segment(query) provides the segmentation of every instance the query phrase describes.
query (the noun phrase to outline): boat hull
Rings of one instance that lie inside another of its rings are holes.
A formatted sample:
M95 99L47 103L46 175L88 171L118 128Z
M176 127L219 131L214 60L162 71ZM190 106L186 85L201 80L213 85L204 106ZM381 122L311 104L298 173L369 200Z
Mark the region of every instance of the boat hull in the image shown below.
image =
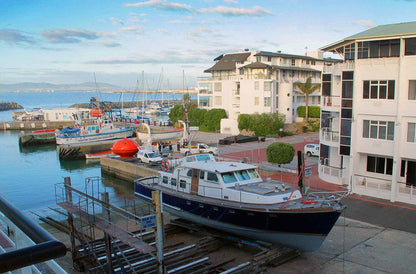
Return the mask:
M92 134L81 135L77 136L65 137L56 136L56 143L59 145L64 145L77 144L91 142L95 142L107 140L118 139L126 138L131 137L133 133L130 129L126 129L124 130L117 131Z
M184 198L163 192L163 202L167 211L182 218L231 233L275 244L281 244L305 251L313 251L318 249L321 245L339 217L342 212L335 210L315 211L307 210L303 211L299 210L282 210L270 212L264 211L254 211L249 209L225 207L221 203L215 204L209 204L202 199L198 200ZM135 194L147 200L151 200L151 192L153 189L148 185L137 183L135 185Z

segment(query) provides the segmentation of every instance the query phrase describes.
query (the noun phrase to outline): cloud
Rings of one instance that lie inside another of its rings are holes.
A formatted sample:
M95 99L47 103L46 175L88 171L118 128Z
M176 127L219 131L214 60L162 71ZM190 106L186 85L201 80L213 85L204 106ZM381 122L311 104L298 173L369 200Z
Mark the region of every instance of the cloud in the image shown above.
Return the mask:
M47 42L52 43L79 43L83 41L84 40L95 40L104 36L106 36L102 33L91 31L80 29L55 29L57 30L52 30L44 31L40 34L45 38Z
M173 11L190 11L193 9L191 5L184 4L172 2L169 2L165 0L149 0L147 1L140 2L134 3L130 3L124 4L124 6L129 7L151 7L157 9Z
M270 11L258 6L255 6L250 9L241 8L237 8L221 6L217 6L217 7L208 8L204 8L197 11L200 13L219 13L226 16L252 16L269 15L274 14Z
M191 64L206 63L207 59L202 58L198 55L199 56L184 55L179 50L178 52L174 51L167 51L162 54L156 56L158 57L136 58L113 58L98 60L94 60L86 62L88 64L108 65L125 64Z
M200 27L200 28L194 30L189 32L188 35L192 38L197 38L204 37L202 38L209 37L224 37L224 35L223 35L217 31L207 28Z
M104 41L100 43L105 47L112 48L117 47L121 47L121 44L116 42L110 41Z
M34 39L23 32L15 29L0 29L0 41L3 41L10 44L34 44L36 43Z
M126 32L127 32L135 34L143 34L144 32L144 31L143 27L139 26L131 26L127 27L123 27L118 30L119 33Z
M224 0L224 2L231 4L238 4L238 1L236 0Z
M195 22L191 20L182 20L179 19L175 20L171 20L166 23L170 24L195 24Z
M362 19L364 20L359 20L348 23L351 25L355 25L367 27L375 27L376 25L375 23L368 19Z
M124 25L123 21L119 19L112 17L109 19L115 24L120 25Z

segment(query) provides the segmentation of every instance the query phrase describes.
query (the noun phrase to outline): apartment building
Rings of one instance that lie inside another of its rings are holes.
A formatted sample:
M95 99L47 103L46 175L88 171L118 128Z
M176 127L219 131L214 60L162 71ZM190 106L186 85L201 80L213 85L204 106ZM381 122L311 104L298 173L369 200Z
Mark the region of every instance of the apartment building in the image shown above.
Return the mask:
M339 53L344 59L342 63L327 64L323 67L322 82L321 120L320 141L321 147L319 169L320 178L329 182L347 185L351 188L352 192L390 200L416 204L416 22L404 23L378 26L346 38L322 48L323 51Z
M298 81L305 82L308 77L312 77L312 83L321 83L321 73L324 62L322 56L306 56L286 54L279 52L253 51L246 50L242 52L222 54L213 60L217 63L203 72L211 73L211 78L201 78L198 82L198 106L205 109L220 108L225 109L229 118L228 120L222 121L221 132L234 134L238 133L237 121L239 114L272 113L284 114L286 123L291 123L295 121L297 116L296 110L298 106L305 105L305 96L297 94L293 84ZM309 105L320 105L320 91L317 91L309 97Z

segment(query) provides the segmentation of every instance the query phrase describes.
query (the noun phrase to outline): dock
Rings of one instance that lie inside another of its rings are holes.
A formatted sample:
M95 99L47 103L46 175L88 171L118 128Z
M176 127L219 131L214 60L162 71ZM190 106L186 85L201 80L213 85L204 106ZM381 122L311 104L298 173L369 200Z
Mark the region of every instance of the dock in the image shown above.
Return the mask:
M101 171L106 174L110 175L117 178L132 182L137 179L141 177L154 176L158 176L158 170L154 168L149 167L145 164L138 164L134 158L130 159L126 159L103 157L100 161L101 167Z
M75 123L74 121L9 121L5 122L0 122L0 129L7 130L31 130L46 129L61 128L68 127L72 127L76 124Z

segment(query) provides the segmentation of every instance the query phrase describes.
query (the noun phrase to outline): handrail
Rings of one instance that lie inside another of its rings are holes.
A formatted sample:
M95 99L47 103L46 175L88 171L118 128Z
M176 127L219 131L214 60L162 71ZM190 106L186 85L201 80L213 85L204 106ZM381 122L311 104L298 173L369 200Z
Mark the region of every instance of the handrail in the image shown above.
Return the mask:
M0 196L0 211L9 219L33 241L36 242L34 246L27 247L1 254L0 255L0 272L5 272L17 269L64 256L67 250L65 244L57 240L50 234L29 218L13 205Z

